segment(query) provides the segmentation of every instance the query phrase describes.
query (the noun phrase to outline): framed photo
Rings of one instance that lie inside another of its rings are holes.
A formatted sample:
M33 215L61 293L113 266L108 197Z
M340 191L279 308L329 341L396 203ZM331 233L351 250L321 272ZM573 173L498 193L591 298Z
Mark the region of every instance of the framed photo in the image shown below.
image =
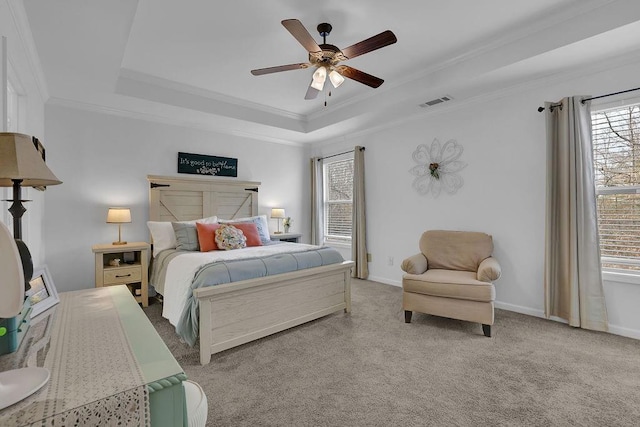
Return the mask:
M58 294L53 281L48 270L47 265L34 269L33 277L29 282L31 288L25 293L30 302L32 307L31 318L36 316L59 302Z

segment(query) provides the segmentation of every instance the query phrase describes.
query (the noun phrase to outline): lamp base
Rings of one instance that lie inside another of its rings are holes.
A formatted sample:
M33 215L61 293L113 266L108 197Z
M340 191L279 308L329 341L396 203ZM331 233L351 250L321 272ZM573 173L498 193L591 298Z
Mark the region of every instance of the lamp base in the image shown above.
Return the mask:
M40 367L30 367L0 372L0 410L19 402L37 391L47 383L51 374L48 369Z
M115 241L117 242L112 242L113 245L124 245L128 243L125 241Z
M275 231L274 234L283 234L283 232L281 231Z

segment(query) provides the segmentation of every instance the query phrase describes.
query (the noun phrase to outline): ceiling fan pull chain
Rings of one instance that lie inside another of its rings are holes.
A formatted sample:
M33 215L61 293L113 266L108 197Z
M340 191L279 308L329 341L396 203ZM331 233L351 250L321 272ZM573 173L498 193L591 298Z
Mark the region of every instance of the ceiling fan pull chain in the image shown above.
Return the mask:
M327 104L327 96L330 97L331 95L331 90L330 92L329 90L328 95L327 95L325 91L325 96L324 105L326 108Z

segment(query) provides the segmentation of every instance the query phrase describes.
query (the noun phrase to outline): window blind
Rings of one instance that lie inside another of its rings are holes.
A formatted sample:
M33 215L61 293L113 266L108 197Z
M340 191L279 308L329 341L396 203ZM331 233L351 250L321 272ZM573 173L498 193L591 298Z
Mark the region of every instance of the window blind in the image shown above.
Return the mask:
M352 230L352 203L353 181L353 159L345 159L332 162L325 164L325 236L329 239L350 239Z
M596 188L600 245L603 267L610 268L640 271L640 103L619 108L594 112L592 114L592 127L594 162L594 175Z

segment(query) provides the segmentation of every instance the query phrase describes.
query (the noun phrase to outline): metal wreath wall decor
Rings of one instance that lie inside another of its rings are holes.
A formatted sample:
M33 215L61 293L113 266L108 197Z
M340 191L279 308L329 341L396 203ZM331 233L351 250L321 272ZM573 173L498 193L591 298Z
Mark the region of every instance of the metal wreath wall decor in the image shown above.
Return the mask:
M419 144L412 155L413 161L418 164L408 171L416 177L412 184L413 188L421 195L425 195L431 192L434 197L438 197L443 190L449 194L454 194L463 186L464 181L459 172L468 165L459 159L465 149L455 140L449 140L443 146L436 137L429 148L426 144Z

